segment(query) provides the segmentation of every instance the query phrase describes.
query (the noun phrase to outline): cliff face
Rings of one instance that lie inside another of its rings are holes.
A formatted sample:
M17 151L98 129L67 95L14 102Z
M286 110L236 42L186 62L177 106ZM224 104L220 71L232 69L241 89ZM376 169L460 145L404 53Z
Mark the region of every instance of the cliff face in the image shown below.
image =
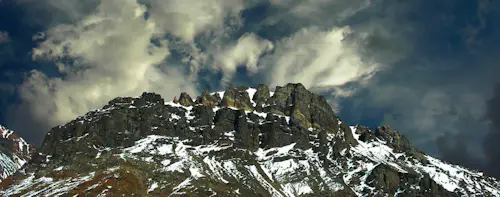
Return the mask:
M3 186L3 195L24 194L28 196L52 195L56 194L94 196L101 194L105 195L174 196L286 196L382 196L386 195L419 196L500 195L499 184L494 178L483 177L481 173L445 163L428 156L412 147L406 138L387 126L377 128L374 132L363 126L348 126L336 116L324 98L308 91L300 84L289 84L270 92L268 86L260 85L255 89L246 87L230 88L224 92L210 93L206 91L194 99L184 92L172 102L165 102L161 96L153 93L145 93L137 98L115 98L101 109L95 110L66 124L52 129L47 135L40 149L40 153L11 180Z
M300 84L290 84L284 87L279 87L271 94L266 86L261 86L255 90L244 87L236 88L230 88L223 93L210 94L206 91L194 101L188 94L182 93L177 103L167 102L159 95L152 93L145 93L138 98L117 98L111 101L102 109L93 111L63 126L57 127L48 133L40 150L63 164L71 163L73 159L83 153L91 155L96 155L98 151L94 147L106 147L111 148L133 146L134 142L148 135L175 136L181 139L188 139L197 145L210 144L223 137L224 133L234 131L236 147L253 150L264 148L281 147L295 142L299 148L307 149L312 147L309 135L328 134L336 135L341 142L338 146L348 147L357 144L348 125L339 125L337 118L324 98L308 91Z
M12 175L26 163L31 159L31 155L35 150L32 145L26 143L23 139L19 137L12 131L0 125L0 182L5 179Z

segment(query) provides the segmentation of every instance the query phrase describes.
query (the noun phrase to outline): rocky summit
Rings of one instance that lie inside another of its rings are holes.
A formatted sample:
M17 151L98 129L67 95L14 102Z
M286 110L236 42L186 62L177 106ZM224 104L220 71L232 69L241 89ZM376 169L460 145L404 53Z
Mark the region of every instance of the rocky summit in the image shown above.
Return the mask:
M479 172L441 161L413 148L406 137L388 126L382 126L372 130L361 125L350 126L337 117L324 97L310 92L302 84L289 84L271 91L267 86L229 88L223 92L210 93L206 91L194 99L185 92L169 102L156 93L144 93L138 98L125 97L115 98L102 108L92 111L64 125L53 128L47 135L39 150L27 164L15 174L2 182L0 195L7 196L267 196L275 197L314 196L500 196L500 182Z

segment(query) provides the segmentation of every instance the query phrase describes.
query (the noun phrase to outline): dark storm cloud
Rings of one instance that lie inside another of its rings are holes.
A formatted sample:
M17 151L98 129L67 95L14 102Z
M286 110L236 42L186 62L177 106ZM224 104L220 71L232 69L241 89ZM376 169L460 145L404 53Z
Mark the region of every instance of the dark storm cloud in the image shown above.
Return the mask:
M468 62L467 69L470 74L463 77L468 86L476 89L476 91L482 92L482 100L478 102L486 104L481 116L474 116L476 121L464 120L470 122L476 122L475 127L470 127L462 129L455 136L451 135L444 135L443 138L449 138L446 143L441 140L437 141L442 157L447 160L470 167L479 169L485 171L487 175L500 177L500 171L498 167L500 164L500 154L498 144L498 140L500 140L500 126L499 128L500 116L499 112L500 106L500 85L494 85L498 83L498 73L500 73L499 55L500 49L496 43L500 43L500 37L497 32L500 31L500 27L494 23L500 19L500 4L495 1L478 1L478 6L476 10L476 20L465 28L464 34L464 43L473 60ZM450 148L449 144L455 144L454 149ZM469 152L465 152L468 148Z
M486 166L486 171L492 175L500 178L500 148L499 144L500 140L500 84L495 88L493 96L487 103L487 117L491 122L491 129L485 137L484 146L483 146L487 161Z
M13 54L13 50L10 41L11 43L11 39L9 35L6 31L0 31L0 68L2 67L5 62L9 59L11 59Z
M378 39L375 35L366 51L365 57L377 57L381 60L385 57L395 57L390 67L376 74L367 86L360 88L355 84L346 85L346 88L351 87L358 89L352 96L341 101L341 116L352 124L361 123L372 127L382 124L391 124L409 137L414 145L430 154L451 162L486 171L491 171L485 167L485 158L493 155L482 148L488 126L483 117L488 107L485 103L497 79L500 68L495 62L499 62L497 45L500 41L495 33L499 30L494 23L499 17L499 13L492 11L500 7L499 2L471 1L408 1L404 9L386 10L390 5L381 10L391 13L391 20L396 20L398 25L389 25L395 23L382 23L391 30L389 35L399 35L406 43L399 46L397 40ZM404 50L408 53L397 53Z
M446 133L436 139L436 143L438 147L441 157L445 159L445 160L454 164L458 164L469 168L476 169L484 169L488 172L485 168L485 159L479 156L469 149L470 144L468 143L471 139L467 136L462 134L452 134Z
M464 29L464 34L465 44L473 51L474 51L474 47L476 47L481 44L480 38L479 40L478 38L479 34L487 27L487 15L491 12L499 11L498 8L495 8L495 3L491 3L491 1L489 0L478 0L476 11L476 19L477 19L475 23L467 25Z

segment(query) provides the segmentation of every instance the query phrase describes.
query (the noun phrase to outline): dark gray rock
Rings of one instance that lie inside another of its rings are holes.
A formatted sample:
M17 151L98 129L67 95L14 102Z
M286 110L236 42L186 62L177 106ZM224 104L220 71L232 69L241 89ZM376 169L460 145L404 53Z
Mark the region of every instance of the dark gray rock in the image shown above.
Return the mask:
M293 143L293 138L291 133L285 133L283 127L279 121L279 117L275 116L271 114L268 114L266 120L267 122L263 124L261 128L262 136L261 143L260 147L265 148L280 147L288 145L292 143Z
M221 101L221 99L218 94L209 95L211 94L207 90L203 92L202 95L197 97L196 102L198 104L204 105L212 108L218 105Z
M319 127L327 129L330 132L336 133L339 132L339 127L337 122L337 118L331 107L323 96L315 95L317 94L312 94L311 99L309 110L311 115L311 124L315 127L319 126Z
M400 134L399 131L395 131L389 126L378 126L374 134L374 136L386 142L388 146L394 149L394 151L399 152L403 152L407 153L408 156L412 157L417 160L424 164L427 164L428 162L423 153L420 151L411 146L411 145L407 137Z
M305 150L310 148L311 146L309 138L309 131L301 127L290 127L290 129L292 137L292 141L296 143L295 148L297 148Z
M192 106L196 103L192 101L194 100L190 97L190 95L185 92L182 92L179 98L179 104L183 105L184 106Z
M237 120L235 123L235 139L234 146L238 148L242 148L247 149L253 151L257 150L259 147L259 137L260 129L253 124L249 124L245 113L243 110L239 110L236 114Z
M356 131L355 131L359 136L359 140L363 142L369 142L375 139L375 136L373 132L367 127L359 125L356 125Z
M326 158L327 155L329 150L329 143L327 138L327 134L326 130L321 129L318 134L319 148L318 153L319 151L320 156L323 156L321 157Z
M257 90L252 99L256 104L256 106L255 110L259 112L262 112L263 108L262 107L266 102L268 98L269 100L270 94L269 87L263 84L259 84L259 85L257 88Z
M367 178L367 183L368 181L369 185L377 188L386 190L389 194L390 195L394 195L394 194L400 186L403 176L401 173L384 164L380 164L372 170L370 174ZM411 177L414 178L418 178L416 177Z
M254 108L250 100L248 93L245 88L239 87L241 88L234 89L236 88L229 88L225 91L224 95L220 104L220 106L225 107L233 107L239 109L245 109L243 110L253 111Z
M378 138L383 140L389 143L388 145L392 148L393 148L397 151L402 152L410 149L411 148L410 144L408 140L405 136L400 135L398 131L395 132L390 126L378 126L375 132L375 136Z
M404 191L403 193L399 193L398 196L440 196L445 197L460 196L456 194L448 191L434 181L426 174L422 177L418 174L414 173L406 173L400 172L387 165L383 164L379 164L379 165L375 167L367 178L367 183L371 186L388 193L391 197L398 191Z
M274 114L285 115L290 115L289 110L290 107L286 104L288 97L289 97L293 87L291 86L282 86L284 87L277 86L273 96L268 99L265 104L267 106L263 108L263 112L269 112Z
M355 139L354 138L353 133L350 127L351 126L349 126L343 122L340 125L340 129L343 133L346 144L347 142L350 145L354 146L358 144L357 140Z
M213 122L214 117L214 113L212 107L204 105L198 105L193 107L193 110L192 110L195 116L195 119L191 121L191 126L195 127L206 126L211 126Z
M215 129L221 132L221 133L230 131L235 130L235 121L237 118L236 113L237 111L227 108L222 108L217 111L214 120Z

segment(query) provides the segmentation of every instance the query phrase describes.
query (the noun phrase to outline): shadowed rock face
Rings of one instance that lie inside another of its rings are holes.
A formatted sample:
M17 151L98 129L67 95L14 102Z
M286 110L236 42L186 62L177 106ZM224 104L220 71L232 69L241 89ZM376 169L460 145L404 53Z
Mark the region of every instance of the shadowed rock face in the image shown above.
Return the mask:
M37 190L41 187L55 187L70 196L77 194L95 196L102 192L108 195L168 196L175 195L209 196L215 193L219 196L354 196L364 194L370 196L398 195L415 196L456 196L457 194L445 189L422 170L434 168L425 165L437 165L435 160L428 161L426 156L412 147L407 139L387 126L379 127L373 132L368 128L361 126L350 127L338 118L324 98L305 89L302 84L289 84L276 87L274 92L270 92L268 86L260 85L255 89L246 87L228 88L225 92L213 93L205 91L194 100L189 94L183 93L172 102L166 102L160 95L153 93L144 93L138 98L126 97L115 98L101 109L92 111L64 125L53 128L46 136L39 152L15 179L6 186L4 195L15 195ZM17 191L15 185L31 178L25 190ZM41 177L50 177L55 180L35 182ZM57 188L57 184L64 185L65 189ZM78 180L82 182L69 184Z
M253 98L252 99L256 104L256 111L261 112L262 112L263 108L263 107L268 99L270 98L270 93L269 89L266 85L260 84L262 85L259 85L255 94Z
M356 144L349 127L344 124L338 124L338 120L331 108L323 97L306 90L302 84L289 84L282 87L276 87L276 92L271 96L268 87L260 84L251 98L247 87L227 88L221 100L218 94L211 94L206 91L194 101L188 93L181 93L178 102L181 107L165 104L164 100L160 95L153 93L144 93L138 98L125 97L113 99L102 109L93 111L65 125L54 128L48 133L41 147L41 151L64 164L72 163L73 158L85 153L91 155L97 154L97 150L92 146L101 147L123 147L132 146L134 142L148 135L178 136L182 139L190 139L199 144L209 144L222 137L225 132L235 131L236 147L255 150L259 147L271 148L284 146L296 142L297 146L307 150L310 146L309 132L318 133L323 132L337 134L341 134L336 146L337 151ZM262 113L258 113L257 105ZM214 108L218 109L214 114Z
M458 195L449 192L444 189L437 184L427 175L421 178L419 174L413 173L402 173L394 169L389 166L384 164L381 164L375 167L367 178L367 181L371 187L372 186L376 188L385 188L390 193L395 193L399 190L403 191L407 191L405 192L398 193L398 196L432 196L449 197L456 196ZM428 189L416 190L411 190L410 187L417 187L426 188Z

